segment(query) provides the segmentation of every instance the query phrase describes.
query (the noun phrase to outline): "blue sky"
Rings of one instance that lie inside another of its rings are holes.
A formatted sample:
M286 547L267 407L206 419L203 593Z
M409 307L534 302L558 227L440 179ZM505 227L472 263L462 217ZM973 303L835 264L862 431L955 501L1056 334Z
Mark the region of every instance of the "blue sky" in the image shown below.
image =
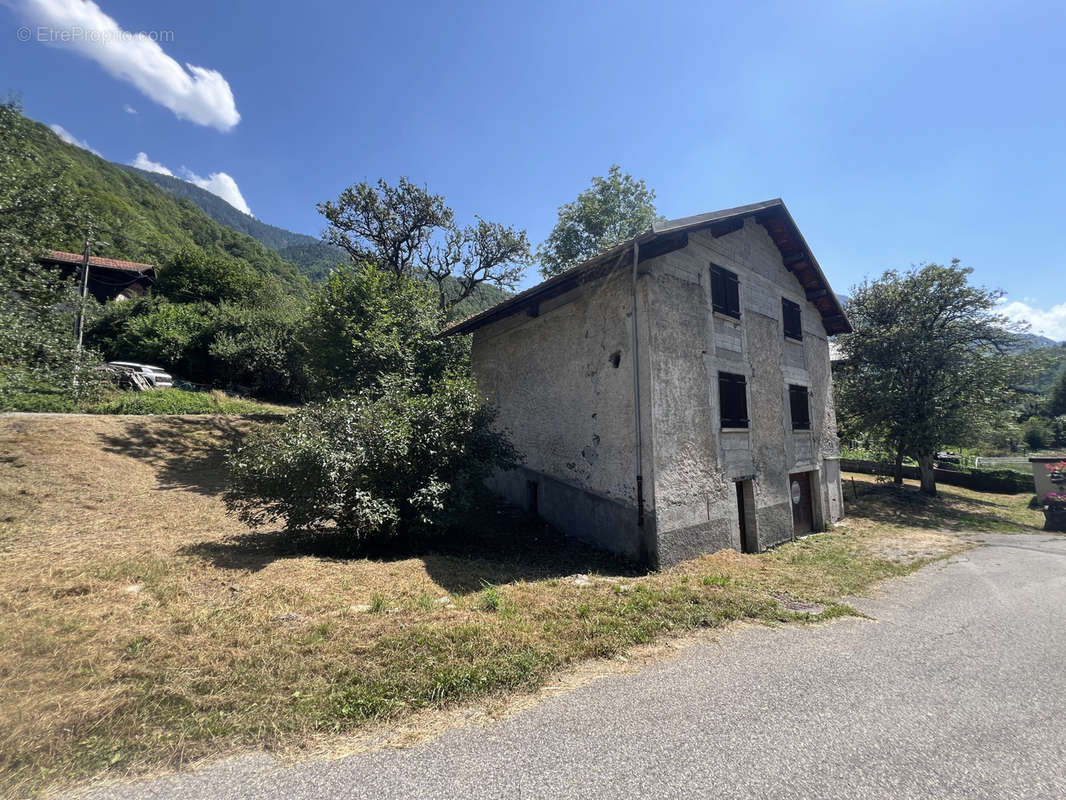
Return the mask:
M131 163L139 154L248 208L265 222L316 235L323 228L314 203L333 198L350 183L405 175L446 197L463 223L479 215L525 228L537 244L555 223L556 210L616 162L657 190L660 213L674 217L783 196L838 293L886 269L960 257L981 283L1006 290L1012 316L1030 318L1036 331L1066 340L1066 307L1060 237L1066 219L1064 90L1066 3L896 2L456 3L185 2L178 4L71 0L1 0L0 88L21 92L28 116L62 128L110 160ZM39 41L67 28L107 30L107 17L123 31L155 33L157 46L86 33L79 42Z

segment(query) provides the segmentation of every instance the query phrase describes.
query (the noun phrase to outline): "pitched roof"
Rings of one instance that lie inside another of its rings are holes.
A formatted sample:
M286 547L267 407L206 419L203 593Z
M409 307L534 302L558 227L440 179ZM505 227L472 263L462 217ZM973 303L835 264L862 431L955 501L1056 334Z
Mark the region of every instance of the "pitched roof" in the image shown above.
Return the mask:
M649 230L539 284L523 291L490 308L447 326L440 335L466 334L497 320L523 310L534 314L539 303L613 270L621 265L624 255L632 250L634 243L639 243L639 260L643 261L685 246L689 232L708 227L714 236L723 236L742 227L744 217L752 216L765 227L780 251L785 267L795 275L805 290L807 299L819 309L827 334L851 332L851 326L839 301L782 200L777 199L653 224Z
M143 273L155 270L154 265L150 264L113 259L94 256L90 256L89 263L90 267L104 268ZM80 266L85 258L82 254L78 254L60 251L48 251L38 260L54 263L72 264Z

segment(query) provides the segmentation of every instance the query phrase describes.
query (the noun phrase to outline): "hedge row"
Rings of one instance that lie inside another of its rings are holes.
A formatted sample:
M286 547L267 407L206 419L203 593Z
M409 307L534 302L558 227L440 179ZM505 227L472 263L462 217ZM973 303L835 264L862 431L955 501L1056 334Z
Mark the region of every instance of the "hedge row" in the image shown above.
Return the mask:
M950 470L937 468L934 472L936 482L959 486L973 490L1008 494L1035 493L1034 480L1032 476L1008 469L991 469L963 468ZM893 475L893 465L883 462L853 459L840 459L840 470L866 474L885 475ZM902 466L903 477L911 479L919 479L920 472L917 466Z

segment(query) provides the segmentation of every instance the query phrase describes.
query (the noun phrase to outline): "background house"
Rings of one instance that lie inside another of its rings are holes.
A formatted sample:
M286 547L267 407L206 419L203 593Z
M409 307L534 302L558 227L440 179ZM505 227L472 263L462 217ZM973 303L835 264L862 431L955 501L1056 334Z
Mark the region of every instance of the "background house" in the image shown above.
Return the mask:
M840 304L782 201L772 201L656 224L650 231L448 329L449 334L473 333L472 364L483 394L500 409L500 420L526 458L522 467L494 477L495 489L568 533L656 567L726 547L752 552L818 529L843 515L827 336L851 330Z
M149 264L90 256L88 290L91 295L102 303L108 300L121 300L144 295L155 279L155 267ZM80 276L80 272L84 258L82 254L71 253L59 251L48 251L37 260L44 265L59 268L65 276L74 275Z

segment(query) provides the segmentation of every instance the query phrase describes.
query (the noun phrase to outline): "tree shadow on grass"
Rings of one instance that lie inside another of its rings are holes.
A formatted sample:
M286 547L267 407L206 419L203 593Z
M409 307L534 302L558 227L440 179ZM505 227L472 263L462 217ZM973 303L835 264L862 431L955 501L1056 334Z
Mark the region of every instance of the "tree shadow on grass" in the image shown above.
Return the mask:
M1002 515L1002 506L991 501L978 498L939 495L930 497L920 493L916 487L887 484L868 485L855 499L849 502L847 512L849 516L887 524L904 525L935 530L947 529L980 532L1030 532L1040 529Z
M205 559L220 569L259 571L277 560L308 557L335 560L368 560L386 563L414 558L422 560L431 578L450 593L463 594L479 591L487 584L502 584L518 581L533 581L590 573L612 576L632 576L647 572L636 565L619 559L611 554L564 536L541 521L526 515L500 501L485 498L470 515L468 523L435 538L418 541L396 539L378 543L362 542L340 532L296 533L282 530L263 533L250 533L219 540L209 540L184 547L178 552Z
M229 450L242 440L255 423L278 421L273 415L230 417L220 416L155 416L131 419L124 423L120 433L99 435L104 450L149 464L156 469L160 489L182 489L209 495L219 495L226 487L225 459Z

